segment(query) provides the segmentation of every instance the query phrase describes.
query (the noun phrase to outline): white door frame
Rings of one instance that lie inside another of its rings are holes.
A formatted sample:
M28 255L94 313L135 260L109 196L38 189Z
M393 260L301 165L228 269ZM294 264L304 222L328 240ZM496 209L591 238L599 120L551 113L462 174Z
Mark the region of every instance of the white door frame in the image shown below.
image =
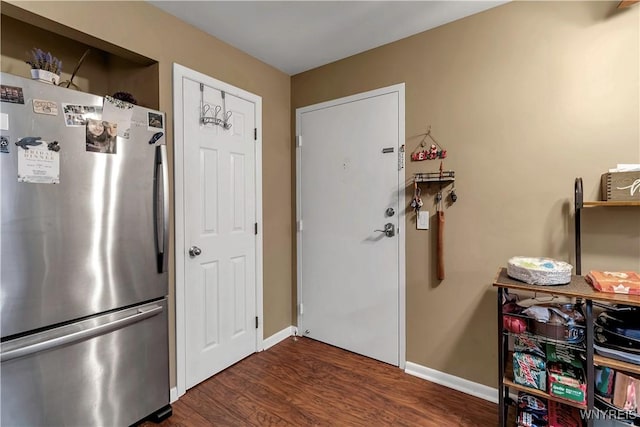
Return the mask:
M399 101L398 118L398 144L397 151L402 158L399 169L397 191L402 205L404 200L405 188L404 146L405 136L405 83L390 86L328 101L296 109L296 208L297 252L297 319L299 323L302 289L302 238L300 225L302 220L301 215L302 210L301 177L301 148L304 144L300 137L301 114L307 112L339 105L381 95L397 92ZM405 258L406 254L405 243L405 209L399 209L398 228L399 248L398 261L399 305L398 309L399 341L399 367L404 370L406 362L406 269Z
M256 279L256 314L259 320L256 336L256 352L264 349L263 336L263 238L262 205L262 103L261 97L178 64L173 63L173 72L174 171L175 269L175 322L176 330L175 334L176 356L177 398L186 392L186 335L185 304L185 259L186 255L184 197L184 159L185 141L183 141L183 105L182 101L183 89L182 79L185 77L222 91L255 104L255 126L257 130L257 139L255 144L256 212L256 221L258 225L258 233L256 237L255 271Z

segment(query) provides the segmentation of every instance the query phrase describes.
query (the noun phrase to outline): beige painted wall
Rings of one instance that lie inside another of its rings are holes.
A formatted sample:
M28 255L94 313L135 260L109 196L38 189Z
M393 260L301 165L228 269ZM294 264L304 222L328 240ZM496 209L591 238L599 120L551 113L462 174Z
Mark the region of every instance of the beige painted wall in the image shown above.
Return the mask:
M458 202L446 209L445 253L446 279L439 283L435 278L435 231L415 231L415 214L407 216L407 360L490 386L497 386L496 294L490 286L496 272L513 255L548 256L573 262L573 186L575 177L583 176L587 200L597 200L600 174L618 163L640 163L640 112L639 103L640 7L615 11L616 2L515 2L293 77L292 82L292 114L300 107L401 82L406 82L406 152L413 152L428 126L449 155L443 167L455 170ZM584 233L583 268L640 269L640 212L639 208L585 210L583 225ZM439 161L407 162L407 174L438 170ZM435 213L433 197L424 197L425 209ZM406 191L407 206L412 192Z
M175 62L261 96L263 101L263 192L264 268L264 336L267 337L291 325L291 261L291 196L288 190L291 178L290 169L291 148L290 143L290 77L283 73L144 2L13 2L9 4L67 27L158 61L159 71L159 108L167 112L168 145L172 148L172 63ZM175 386L174 352L175 332L171 315L171 383ZM170 294L173 302L173 261L170 267ZM2 5L5 12L6 2Z

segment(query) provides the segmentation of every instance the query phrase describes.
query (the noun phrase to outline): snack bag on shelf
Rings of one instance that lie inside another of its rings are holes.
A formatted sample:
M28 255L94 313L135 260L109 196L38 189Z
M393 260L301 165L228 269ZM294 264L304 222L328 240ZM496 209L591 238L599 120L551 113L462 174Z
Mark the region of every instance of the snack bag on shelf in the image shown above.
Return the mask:
M532 354L542 358L546 356L543 347L544 346L531 336L521 335L516 335L514 342L514 352L527 353Z
M547 416L543 417L537 414L526 411L519 411L517 419L517 427L547 427L548 423Z
M613 368L596 366L595 369L595 393L606 401L611 403L613 395L614 389L615 370L611 369Z
M544 427L548 426L548 411L546 403L542 400L530 394L523 392L519 392L518 397L518 415L517 419L518 427Z
M585 278L585 280L593 286L597 290L602 292L626 294L633 294L640 295L640 274L636 272L632 271L616 272L591 270Z
M553 401L549 401L548 407L549 409L549 427L582 427L582 422L579 410L576 408Z

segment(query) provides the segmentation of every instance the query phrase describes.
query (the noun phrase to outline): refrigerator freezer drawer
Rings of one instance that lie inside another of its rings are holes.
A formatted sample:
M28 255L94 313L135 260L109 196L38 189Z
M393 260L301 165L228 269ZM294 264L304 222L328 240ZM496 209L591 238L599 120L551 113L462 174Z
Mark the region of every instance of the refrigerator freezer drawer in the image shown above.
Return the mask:
M1 410L1 426L125 426L134 423L169 404L168 330L166 298L158 301L99 316L51 330L1 343Z

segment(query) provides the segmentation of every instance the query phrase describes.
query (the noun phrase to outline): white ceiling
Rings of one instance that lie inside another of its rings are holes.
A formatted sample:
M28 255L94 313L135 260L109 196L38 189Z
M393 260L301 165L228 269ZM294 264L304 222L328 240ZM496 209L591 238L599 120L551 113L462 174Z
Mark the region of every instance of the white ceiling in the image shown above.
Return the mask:
M508 1L287 1L160 1L149 2L188 23L288 74L293 75L406 37L485 10L503 4Z

